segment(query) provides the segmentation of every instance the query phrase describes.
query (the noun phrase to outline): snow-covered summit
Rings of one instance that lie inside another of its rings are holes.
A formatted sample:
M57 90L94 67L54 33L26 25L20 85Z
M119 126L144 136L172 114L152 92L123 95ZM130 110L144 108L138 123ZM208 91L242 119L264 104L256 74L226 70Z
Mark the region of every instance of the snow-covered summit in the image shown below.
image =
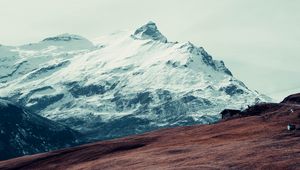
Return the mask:
M150 39L163 42L165 43L167 42L167 38L163 35L161 33L158 29L155 23L151 21L150 21L145 25L144 25L136 30L132 36L138 39Z
M78 35L65 33L66 34L61 34L59 35L46 38L41 41L36 43L32 43L20 46L19 48L25 50L29 50L40 51L45 50L54 52L59 52L64 51L62 52L71 51L86 50L90 50L94 48L95 47L93 43L87 39L83 37Z
M60 38L65 36L58 36L49 40L19 47L0 47L0 96L15 102L25 105L32 110L50 119L66 124L95 139L100 139L116 137L143 132L162 127L189 125L197 123L208 123L218 120L218 113L226 108L242 108L251 104L268 100L265 96L249 89L240 81L234 77L222 61L215 60L202 48L190 43L170 43L158 30L154 23L150 22L133 32L119 32L98 38L94 46L89 40L75 36L76 41L71 38Z
M180 46L180 49L182 49L188 53L197 57L200 57L203 63L214 69L214 70L223 72L231 76L232 76L232 74L230 70L226 67L223 61L214 60L211 55L210 55L205 51L203 47L198 47L193 44L194 43L188 42Z
M41 41L67 41L76 40L74 41L78 40L76 41L81 40L87 40L87 39L81 36L73 34L65 33L63 34L62 34L55 36L46 38Z

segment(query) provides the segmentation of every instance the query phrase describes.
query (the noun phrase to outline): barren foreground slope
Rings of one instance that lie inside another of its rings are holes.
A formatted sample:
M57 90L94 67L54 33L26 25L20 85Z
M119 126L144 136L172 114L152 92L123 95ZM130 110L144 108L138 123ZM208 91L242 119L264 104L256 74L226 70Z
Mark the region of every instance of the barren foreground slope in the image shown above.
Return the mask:
M130 137L84 145L78 147L30 156L26 156L6 161L0 162L0 169L109 169L216 169L255 169L259 168L266 169L300 169L300 130L288 131L286 127L289 123L296 124L298 128L300 124L300 106L297 99L300 95L299 94L288 98L283 103L277 104L262 104L254 106L242 113L249 116L240 116L211 125L201 125L186 127L182 127L167 129Z

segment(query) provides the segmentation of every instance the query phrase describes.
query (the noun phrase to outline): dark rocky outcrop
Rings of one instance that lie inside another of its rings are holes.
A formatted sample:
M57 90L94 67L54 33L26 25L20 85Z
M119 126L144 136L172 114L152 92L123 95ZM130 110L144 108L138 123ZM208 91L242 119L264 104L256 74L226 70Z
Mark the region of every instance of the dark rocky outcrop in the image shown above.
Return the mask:
M80 135L79 133L69 128L58 123L52 121L30 112L24 108L16 105L10 102L0 99L0 160L7 159L24 155L32 154L49 151L62 148L73 146L79 143L79 139Z
M155 23L150 21L145 25L137 29L132 36L137 39L151 39L156 41L160 41L164 43L167 43L167 38L161 34L161 33L157 28L156 24Z
M298 94L294 94L289 96L284 99L281 103L294 104L299 104L300 106L300 93L296 93Z
M240 110L230 109L224 109L220 114L222 115L222 119L228 119L233 117L240 116L241 115L241 111Z

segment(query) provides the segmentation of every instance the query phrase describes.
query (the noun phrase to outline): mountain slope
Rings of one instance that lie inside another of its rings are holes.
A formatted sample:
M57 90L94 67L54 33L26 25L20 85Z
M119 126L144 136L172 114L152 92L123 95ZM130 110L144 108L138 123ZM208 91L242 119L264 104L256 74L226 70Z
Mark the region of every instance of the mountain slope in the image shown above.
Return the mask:
M49 119L63 123L83 133L92 140L120 137L164 127L209 123L214 122L219 119L218 113L225 108L239 108L270 99L249 89L240 81L233 77L229 69L225 67L224 63L213 59L202 47L198 47L189 42L185 43L169 42L152 21L134 31L126 32L119 32L99 38L93 43L80 36L68 34L47 38L40 42L16 47L0 46L0 96L23 105Z
M292 104L284 102L278 104L274 103L266 104L260 104L250 107L242 112L240 116L227 120L223 120L218 123L210 125L200 125L185 127L179 127L161 130L144 134L108 141L94 143L73 148L56 151L48 153L19 158L6 161L0 163L0 168L5 169L21 168L26 169L115 169L227 169L299 169L300 163L300 132L299 128L300 122L300 102ZM298 125L298 130L288 131L285 126L290 123Z
M73 146L79 142L78 139L80 137L79 133L71 129L35 114L29 112L21 107L15 105L10 102L0 99L0 160L2 160L20 156L53 150Z

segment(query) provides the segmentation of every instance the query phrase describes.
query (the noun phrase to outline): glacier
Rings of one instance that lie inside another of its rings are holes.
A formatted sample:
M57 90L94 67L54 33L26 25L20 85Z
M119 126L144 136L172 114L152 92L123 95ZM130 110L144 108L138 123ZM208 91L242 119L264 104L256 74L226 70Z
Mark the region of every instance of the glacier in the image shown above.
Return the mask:
M63 34L45 39L39 42L18 46L0 46L0 98L12 101L26 107L31 111L47 118L66 125L84 134L91 140L99 140L120 137L133 134L137 134L156 129L165 127L212 123L220 119L219 112L226 108L239 109L256 103L269 101L270 98L246 87L244 83L235 78L231 72L225 65L223 61L214 60L204 49L189 42L180 43L176 42L169 42L165 36L160 32L154 22L150 22L133 31L120 31L97 38L92 41L80 36L71 34Z

